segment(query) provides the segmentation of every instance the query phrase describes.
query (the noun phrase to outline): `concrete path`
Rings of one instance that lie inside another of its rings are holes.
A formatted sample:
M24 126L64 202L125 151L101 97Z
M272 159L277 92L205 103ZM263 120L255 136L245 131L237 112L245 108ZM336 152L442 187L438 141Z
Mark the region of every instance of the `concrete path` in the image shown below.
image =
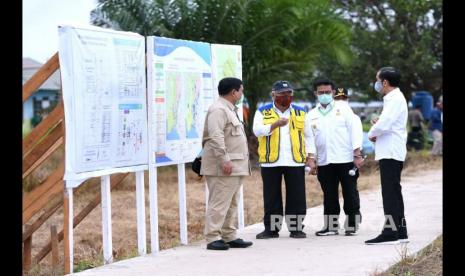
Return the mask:
M402 250L406 250L410 254L415 253L426 246L442 233L442 170L422 171L420 176L403 177L402 181L405 206L405 212L409 233L410 243L403 245L365 245L364 241L375 237L379 234L384 220L380 190L362 191L360 195L363 219L358 236L343 236L318 237L313 234L323 226L322 206L310 208L304 222L307 239L291 239L285 227L281 230L279 239L263 240L255 240L255 235L264 229L261 223L249 226L239 232L239 237L255 242L252 247L245 249L231 249L227 251L216 251L206 250L205 242L163 250L156 256L143 256L80 272L79 275L126 275L130 276L141 275L369 275L376 271L381 272L399 260ZM341 215L340 220L342 224L345 216Z

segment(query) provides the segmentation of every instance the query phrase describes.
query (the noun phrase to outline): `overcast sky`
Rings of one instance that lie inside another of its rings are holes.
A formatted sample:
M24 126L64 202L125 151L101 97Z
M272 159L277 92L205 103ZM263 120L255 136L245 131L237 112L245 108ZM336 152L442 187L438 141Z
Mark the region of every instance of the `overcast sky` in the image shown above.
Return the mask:
M96 7L96 0L23 0L23 57L30 57L44 64L54 53L58 51L58 35L57 26L62 23L73 23L81 25L85 24L90 25L90 11Z

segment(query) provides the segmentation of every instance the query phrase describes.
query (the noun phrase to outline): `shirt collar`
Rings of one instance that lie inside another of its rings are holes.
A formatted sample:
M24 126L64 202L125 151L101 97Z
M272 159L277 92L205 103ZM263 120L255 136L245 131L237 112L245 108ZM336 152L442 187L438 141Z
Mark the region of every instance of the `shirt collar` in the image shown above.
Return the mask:
M220 103L221 102L232 111L237 111L238 109L237 107L230 102L224 98L220 96L219 99Z
M394 98L394 94L396 94L400 92L400 89L398 88L396 88L394 89L386 95L385 95L383 99L390 100L393 96Z
M318 103L317 105L317 108L322 110L324 111L329 109L332 108L335 103L335 102L334 98L328 105L325 106L327 107L324 107L320 104L322 103Z
M283 112L280 111L282 110L279 110L276 106L274 102L273 103L273 108L276 109L274 110L283 114L289 111L289 113L292 107L292 104L290 105L288 109L287 109Z

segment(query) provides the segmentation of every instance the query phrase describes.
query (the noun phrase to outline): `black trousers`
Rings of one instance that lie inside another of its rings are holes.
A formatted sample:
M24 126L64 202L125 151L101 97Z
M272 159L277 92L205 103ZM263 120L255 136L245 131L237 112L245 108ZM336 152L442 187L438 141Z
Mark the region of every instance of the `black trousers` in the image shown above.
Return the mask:
M402 193L402 188L400 184L401 176L401 172L403 168L403 163L404 162L392 159L381 159L379 162L381 181L381 185L384 213L386 217L386 221L383 229L383 233L391 234L396 231L407 233L406 223L404 213L404 205ZM395 228L393 227L392 223L395 223Z
M357 187L357 180L359 176L358 169L353 177L348 172L355 167L353 162L348 163L330 164L322 166L318 166L318 170L317 177L322 189L324 196L323 204L324 208L325 227L328 225L328 219L334 223L340 213L339 196L339 184L341 182L343 199L344 199L343 209L348 218L347 224L351 227L357 227L357 222L361 222L360 203L359 193Z
M297 227L299 218L302 222L305 217L306 213L305 175L304 166L296 167L278 166L280 167L261 167L261 174L263 182L264 216L264 225L266 231L278 231L281 229L283 212L282 191L281 186L282 182L282 178L284 175L286 194L285 219L287 222L289 228L289 222L291 222L291 226ZM270 218L272 215L281 217L281 223L276 223L272 228L272 222L276 222L278 220ZM303 229L296 229L301 231Z

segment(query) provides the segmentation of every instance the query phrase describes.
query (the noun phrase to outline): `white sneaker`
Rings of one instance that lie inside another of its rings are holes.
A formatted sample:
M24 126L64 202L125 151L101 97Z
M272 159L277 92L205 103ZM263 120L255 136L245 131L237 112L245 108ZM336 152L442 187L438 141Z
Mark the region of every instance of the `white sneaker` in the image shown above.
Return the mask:
M409 241L409 239L407 238L403 239L399 239L397 240L401 243L408 243Z

